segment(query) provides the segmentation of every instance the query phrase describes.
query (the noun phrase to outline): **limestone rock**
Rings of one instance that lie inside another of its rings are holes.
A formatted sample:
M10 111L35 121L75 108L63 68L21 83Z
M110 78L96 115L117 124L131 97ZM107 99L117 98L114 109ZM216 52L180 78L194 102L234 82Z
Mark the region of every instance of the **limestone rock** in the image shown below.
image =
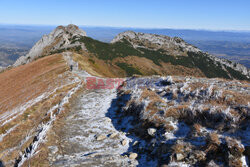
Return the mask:
M133 160L137 158L138 156L138 154L136 153L130 153L129 158L129 159Z
M155 128L150 128L147 130L149 135L151 136L155 136L156 130Z
M4 71L5 69L5 68L0 66L0 72Z
M184 158L183 154L177 153L176 156L177 161L180 161L184 159Z
M102 135L97 136L96 140L99 141L106 139L106 135L100 134Z
M177 37L172 38L168 36L152 34L144 33L138 33L131 31L127 31L117 35L111 42L112 43L118 42L123 40L124 39L130 42L135 48L140 47L145 47L150 48L154 50L164 49L165 51L176 50L175 54L178 55L183 55L184 53L184 51L189 51L197 52L201 51L197 48L187 43L182 39ZM184 50L183 51L179 51L181 50L176 48L181 48Z
M118 136L118 133L112 133L110 136L110 138L114 138Z
M69 24L71 25L65 26L59 26L48 35L44 35L32 48L26 56L22 56L15 62L13 66L15 67L21 65L26 64L44 55L46 55L50 53L59 49L69 48L79 46L83 49L86 49L84 44L78 42L72 43L71 42L72 39L81 38L79 37L86 36L86 32L80 29L75 25Z
M124 147L127 143L127 140L125 139L124 140L123 139L121 143Z

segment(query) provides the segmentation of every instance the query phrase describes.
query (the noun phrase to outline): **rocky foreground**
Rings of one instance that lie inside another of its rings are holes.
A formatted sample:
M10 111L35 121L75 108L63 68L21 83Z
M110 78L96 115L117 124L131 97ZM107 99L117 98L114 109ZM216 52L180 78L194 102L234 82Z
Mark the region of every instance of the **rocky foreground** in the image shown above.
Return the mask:
M156 161L158 165L177 166L247 166L247 162L250 156L249 152L250 130L249 120L250 112L250 87L249 83L243 83L236 81L228 81L216 79L192 78L188 77L148 77L144 78L132 78L127 80L118 92L118 97L115 103L119 107L115 112L116 116L113 119L118 129L130 134L129 136L132 140L130 149L139 154L138 163L143 166L144 161L139 161L146 156L149 161Z
M135 78L129 78L121 85L116 89L109 85L105 85L109 79L96 79L96 87L86 87L90 88L80 93L76 99L71 105L71 112L64 121L64 125L60 131L59 145L50 146L49 161L51 166L162 166L248 166L250 138L249 114L250 84L237 81L228 81L220 79L212 79L185 77L156 77Z

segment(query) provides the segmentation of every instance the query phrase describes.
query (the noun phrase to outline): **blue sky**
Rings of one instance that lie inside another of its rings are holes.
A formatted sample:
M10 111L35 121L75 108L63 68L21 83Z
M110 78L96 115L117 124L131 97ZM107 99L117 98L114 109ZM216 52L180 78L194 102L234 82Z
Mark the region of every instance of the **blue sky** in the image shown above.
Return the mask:
M59 25L65 25L71 23L79 25L98 26L131 27L154 28L204 29L221 30L250 30L250 0L0 0L0 24L26 24Z

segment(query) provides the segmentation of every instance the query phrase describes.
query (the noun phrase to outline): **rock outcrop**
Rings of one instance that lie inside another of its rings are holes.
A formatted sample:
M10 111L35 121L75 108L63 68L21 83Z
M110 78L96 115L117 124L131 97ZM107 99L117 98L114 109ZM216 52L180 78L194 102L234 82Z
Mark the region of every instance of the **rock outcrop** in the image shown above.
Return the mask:
M41 40L38 41L32 48L26 56L21 57L15 62L13 66L15 67L21 65L26 64L42 56L48 55L54 51L61 49L64 49L76 47L81 47L81 49L85 50L85 45L79 42L72 43L72 40L75 39L79 38L83 36L86 36L86 32L80 29L75 25L70 24L70 25L63 27L65 26L59 26L53 31L48 35L44 35Z
M1 67L0 65L0 72L4 71L4 67Z
M188 43L187 43L182 39L178 37L176 37L172 38L168 36L152 34L144 33L138 33L131 31L127 31L117 35L111 42L112 43L118 42L123 40L124 39L131 43L135 48L147 48L155 50L159 50L160 49L168 53L170 53L177 56L182 56L186 55L186 52L198 52L202 51Z
M239 72L245 76L249 79L250 79L250 70L246 67L245 66L238 63L232 62L228 60L220 58L217 57L205 52L202 52L201 50L190 44L189 44L182 39L178 37L172 37L161 35L142 33L138 33L131 31L127 31L117 35L111 42L112 43L120 42L124 42L124 40L130 43L135 48L144 48L154 50L158 50L168 55L179 56L188 56L188 53L200 54L213 61L213 64L215 64L218 66L223 66L228 67L234 70ZM227 72L230 77L230 78L234 78L227 69L224 68L224 71Z

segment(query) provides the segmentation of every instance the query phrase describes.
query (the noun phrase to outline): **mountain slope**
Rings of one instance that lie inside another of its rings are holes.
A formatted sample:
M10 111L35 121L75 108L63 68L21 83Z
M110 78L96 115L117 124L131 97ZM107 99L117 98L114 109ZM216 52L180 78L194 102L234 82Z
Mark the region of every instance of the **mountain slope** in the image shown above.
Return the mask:
M53 120L52 113L56 113L64 103L65 99L70 97L72 90L73 92L82 81L70 71L69 65L62 55L57 54L42 58L38 60L25 65L8 70L0 74L0 159L4 162L6 166L12 166L18 163L21 155L25 155L26 159L31 153L31 146L35 147L35 145L43 140L41 135L46 132L46 128Z
M180 38L176 37L172 38L167 36L151 34L139 33L129 31L120 34L115 37L112 41L112 43L120 42L124 40L128 41L133 47L140 50L147 49L155 51L160 51L161 54L170 55L176 58L170 63L174 64L174 63L189 67L199 68L205 75L210 78L215 77L229 78L242 79L250 79L250 72L247 68L240 64L231 62L227 60L218 58L207 53L203 52L197 48L187 43ZM161 61L172 61L168 60L164 57ZM150 56L154 57L154 53ZM183 62L179 62L179 60L183 60Z

